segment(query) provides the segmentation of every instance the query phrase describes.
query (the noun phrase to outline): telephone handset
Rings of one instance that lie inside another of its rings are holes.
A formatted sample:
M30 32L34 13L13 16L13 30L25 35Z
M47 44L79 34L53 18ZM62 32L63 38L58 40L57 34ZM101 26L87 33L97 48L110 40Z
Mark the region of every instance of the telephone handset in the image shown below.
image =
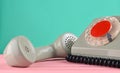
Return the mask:
M92 64L97 65L101 65L113 67L119 67L120 69L120 43L119 45L120 41L120 17L118 16L108 16L106 17L98 18L91 23L91 24L85 31L78 39L74 44L71 49L71 54L70 54L66 57L67 61L81 63Z

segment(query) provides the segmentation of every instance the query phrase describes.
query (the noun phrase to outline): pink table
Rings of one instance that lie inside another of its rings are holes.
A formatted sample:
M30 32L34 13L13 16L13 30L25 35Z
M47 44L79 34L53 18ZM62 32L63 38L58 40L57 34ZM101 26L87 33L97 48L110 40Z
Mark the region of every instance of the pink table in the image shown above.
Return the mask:
M38 73L64 73L62 72L67 73L120 73L120 69L116 68L112 68L100 66L87 65L83 64L70 63L65 60L56 60L55 62L55 60L40 62L35 63L30 66L31 67L25 68L21 68L11 67L6 64L4 59L2 55L0 55L0 73L35 73L33 72Z

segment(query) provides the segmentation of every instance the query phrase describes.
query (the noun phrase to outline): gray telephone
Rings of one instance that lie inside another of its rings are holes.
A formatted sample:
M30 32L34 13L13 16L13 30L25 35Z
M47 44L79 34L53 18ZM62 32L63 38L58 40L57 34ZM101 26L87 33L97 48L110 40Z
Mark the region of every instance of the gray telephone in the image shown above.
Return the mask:
M71 54L70 54L66 57L67 61L79 63L82 63L96 65L102 65L111 67L115 67L119 68L120 66L120 17L118 16L108 16L106 17L98 18L94 20L91 24L85 31L78 39L74 44L71 49Z

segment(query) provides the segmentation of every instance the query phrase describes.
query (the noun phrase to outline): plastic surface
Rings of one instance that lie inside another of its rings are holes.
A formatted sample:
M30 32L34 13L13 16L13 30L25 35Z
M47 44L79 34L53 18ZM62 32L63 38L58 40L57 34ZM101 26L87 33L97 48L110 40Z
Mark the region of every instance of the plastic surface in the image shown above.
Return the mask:
M30 67L24 68L20 68L12 67L8 66L5 62L5 60L4 60L2 55L0 55L0 73L28 73L26 72L31 73L120 73L120 69L115 68L111 68L99 66L94 66L82 64L77 64L68 62L65 60L51 60L47 61L39 62L36 63L31 65Z

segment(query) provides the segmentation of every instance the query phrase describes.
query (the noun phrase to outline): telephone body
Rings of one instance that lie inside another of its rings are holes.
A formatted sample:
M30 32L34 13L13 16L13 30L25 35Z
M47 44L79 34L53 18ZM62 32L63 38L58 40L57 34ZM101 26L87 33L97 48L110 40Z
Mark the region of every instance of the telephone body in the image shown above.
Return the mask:
M102 65L114 67L120 67L120 17L118 16L108 16L106 17L98 18L94 20L93 21L89 27L84 31L74 44L71 49L71 54L66 57L67 60L69 61L79 63L77 62L89 64Z

